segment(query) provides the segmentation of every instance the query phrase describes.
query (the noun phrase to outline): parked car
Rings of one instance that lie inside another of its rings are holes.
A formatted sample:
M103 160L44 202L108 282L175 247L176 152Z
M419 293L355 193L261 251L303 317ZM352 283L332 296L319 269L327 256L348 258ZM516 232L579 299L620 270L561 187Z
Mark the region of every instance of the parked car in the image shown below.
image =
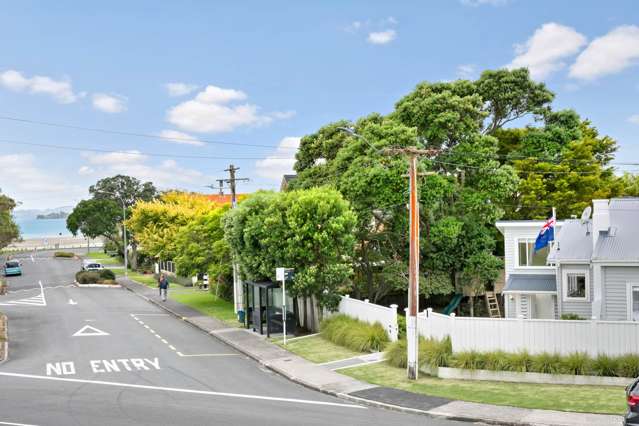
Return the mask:
M16 260L10 260L5 263L4 268L4 276L11 276L22 275L22 271L20 262Z
M96 271L103 270L104 266L100 263L93 261L89 260L85 260L83 261L82 270L85 271Z
M636 378L631 384L626 387L626 395L628 407L628 411L625 416L624 421L624 426L629 425L639 425L639 378Z

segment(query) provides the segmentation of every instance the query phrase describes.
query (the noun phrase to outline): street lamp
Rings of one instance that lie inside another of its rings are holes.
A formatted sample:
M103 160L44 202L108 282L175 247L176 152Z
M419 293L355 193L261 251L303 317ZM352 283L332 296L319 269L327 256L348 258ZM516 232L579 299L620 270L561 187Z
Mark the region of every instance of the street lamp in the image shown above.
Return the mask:
M124 267L125 271L124 272L125 278L128 278L128 250L127 243L126 220L126 205L124 200L122 196L118 193L112 193L100 191L103 194L114 196L120 200L122 204L123 214L123 220L122 224L123 228L123 235L124 245L123 249L124 259Z
M357 138L361 139L371 148L377 152L381 151L380 150L374 147L366 138L359 134L354 131L356 130L352 127L338 127L337 129L341 131L345 132Z

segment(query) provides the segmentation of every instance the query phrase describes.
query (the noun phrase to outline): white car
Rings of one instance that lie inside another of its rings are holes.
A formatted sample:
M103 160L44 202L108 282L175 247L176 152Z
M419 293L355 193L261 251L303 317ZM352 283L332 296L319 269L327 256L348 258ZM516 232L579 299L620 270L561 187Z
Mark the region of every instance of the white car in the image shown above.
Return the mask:
M96 271L103 270L104 268L102 264L91 260L85 260L83 261L82 270L85 271Z

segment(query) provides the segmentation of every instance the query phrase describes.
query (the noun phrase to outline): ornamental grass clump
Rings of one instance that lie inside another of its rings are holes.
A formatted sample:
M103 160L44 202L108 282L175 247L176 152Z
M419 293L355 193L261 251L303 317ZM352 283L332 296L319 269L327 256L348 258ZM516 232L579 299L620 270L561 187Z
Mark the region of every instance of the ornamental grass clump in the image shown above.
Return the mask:
M618 368L618 358L613 358L606 355L598 355L592 363L591 370L592 374L598 376L616 376Z
M338 345L343 346L355 351L362 352L373 352L383 350L389 341L388 335L382 325L378 323L370 324L363 322L345 315L339 314L330 317L322 322L321 327L321 336Z
M427 365L433 367L445 367L449 365L450 359L452 352L452 345L448 337L442 340L432 339L434 338L426 339L420 336L419 341L419 348L418 361L420 366ZM405 338L389 344L385 350L385 359L388 364L400 368L406 368L407 364L407 342Z
M581 352L576 352L566 356L561 359L561 372L565 374L576 375L585 375L589 374L590 370L590 366L592 361L590 357L585 353Z
M471 370L483 369L484 364L483 355L477 352L473 351L468 351L464 352L459 352L454 355L451 362L451 366L457 368Z
M520 351L522 352L508 354L505 360L505 370L515 372L531 372L532 356L526 351Z
M487 370L499 371L503 371L507 369L507 354L502 351L496 351L492 352L488 352L483 354L483 368Z
M529 371L538 373L551 374L557 374L561 372L561 357L557 354L552 354L545 352L535 355L532 358Z
M629 354L617 358L616 373L617 376L622 377L634 378L639 376L639 355Z

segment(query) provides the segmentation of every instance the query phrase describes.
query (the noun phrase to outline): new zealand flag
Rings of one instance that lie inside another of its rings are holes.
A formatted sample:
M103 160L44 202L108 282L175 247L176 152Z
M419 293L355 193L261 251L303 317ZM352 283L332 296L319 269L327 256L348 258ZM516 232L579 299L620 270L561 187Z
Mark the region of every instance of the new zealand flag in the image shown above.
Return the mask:
M540 250L549 245L549 241L554 241L554 231L556 220L554 217L551 217L543 226L535 241L534 250L536 252Z

